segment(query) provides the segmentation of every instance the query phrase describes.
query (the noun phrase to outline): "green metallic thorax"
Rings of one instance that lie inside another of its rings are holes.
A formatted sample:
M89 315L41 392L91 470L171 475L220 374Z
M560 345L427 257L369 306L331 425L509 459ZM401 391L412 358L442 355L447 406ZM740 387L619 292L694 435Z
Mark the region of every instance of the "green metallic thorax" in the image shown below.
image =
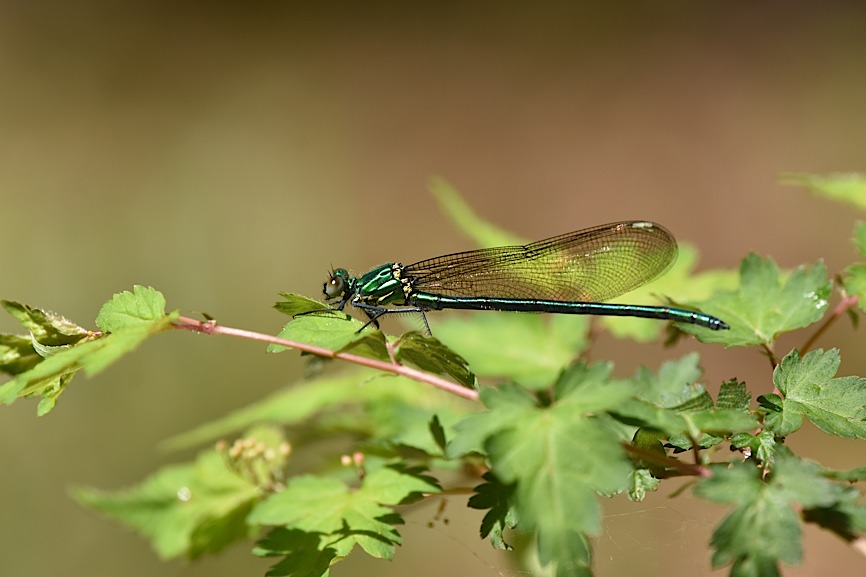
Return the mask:
M357 280L357 291L358 299L366 303L381 306L389 304L405 304L406 298L411 292L411 288L407 280L400 277L403 266L399 263L386 263L366 273Z

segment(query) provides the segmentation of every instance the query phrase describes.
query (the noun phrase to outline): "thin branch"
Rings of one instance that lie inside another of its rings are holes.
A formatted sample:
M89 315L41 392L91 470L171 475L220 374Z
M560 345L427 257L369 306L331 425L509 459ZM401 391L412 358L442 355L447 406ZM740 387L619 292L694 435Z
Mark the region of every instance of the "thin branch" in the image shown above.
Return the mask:
M262 333L219 325L212 321L202 321L195 319L181 316L173 323L176 328L207 334L219 334L233 336L287 347L323 357L337 359L385 372L402 376L439 388L445 391L473 401L478 401L478 392L434 375L396 363L385 362L349 353L335 351L322 347L285 339Z
M708 467L700 464L690 464L668 456L659 454L627 443L621 443L626 452L633 456L642 460L652 462L670 468L675 469L684 475L705 477L706 478L712 476L712 473Z
M698 439L694 435L690 433L689 436L692 446L692 450L694 457L694 463L696 467L702 467L703 465L700 452L701 448Z
M764 351L771 363L772 369L774 369L779 363L779 361L775 354L773 349L771 345L765 343L760 346L764 349Z
M855 295L849 295L843 294L841 300L832 313L799 350L800 354L802 355L809 351L818 339L834 323L851 308L859 303L859 297Z

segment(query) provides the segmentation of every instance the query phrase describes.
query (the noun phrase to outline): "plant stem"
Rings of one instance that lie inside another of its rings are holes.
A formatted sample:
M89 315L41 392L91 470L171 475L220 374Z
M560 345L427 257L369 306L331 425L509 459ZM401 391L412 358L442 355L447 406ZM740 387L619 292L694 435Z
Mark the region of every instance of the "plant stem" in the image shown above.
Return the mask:
M478 401L478 392L432 374L408 367L395 362L389 363L349 353L334 351L323 347L280 338L275 336L262 333L219 325L213 321L202 321L195 319L181 316L173 323L176 328L207 334L219 334L233 336L287 347L323 357L337 359L351 363L406 377L416 381L428 384L469 400Z
M702 464L691 464L663 455L637 447L627 443L621 443L626 452L633 456L643 460L651 462L674 469L687 476L698 476L707 478L712 476L710 469Z
M767 344L765 343L760 345L771 364L771 367L774 371L777 364L778 366L779 361L775 354L772 344Z

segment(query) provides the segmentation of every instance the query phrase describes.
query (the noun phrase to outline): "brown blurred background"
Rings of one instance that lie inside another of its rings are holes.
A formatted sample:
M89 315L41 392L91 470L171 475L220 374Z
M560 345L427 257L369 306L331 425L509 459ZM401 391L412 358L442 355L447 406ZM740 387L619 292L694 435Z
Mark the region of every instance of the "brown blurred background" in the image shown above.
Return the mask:
M748 250L774 256L785 267L824 258L834 274L854 258L849 236L856 211L776 185L777 173L863 170L866 133L866 4L859 2L552 2L526 10L521 3L318 3L28 2L0 2L0 296L56 310L90 327L101 303L134 283L154 285L167 295L170 307L208 312L226 324L274 333L285 319L269 308L280 289L317 296L330 264L363 270L389 260L413 260L471 247L441 215L425 187L433 174L449 179L482 215L531 239L615 220L633 218L658 220L703 251L703 267L734 267ZM66 490L77 483L112 489L132 484L163 464L189 456L160 454L157 442L289 384L301 374L302 362L290 354L266 356L256 343L169 333L93 380L77 378L51 415L37 420L33 402L0 409L0 573L5 577L262 575L267 565L240 546L196 565L159 562L142 540L73 503ZM707 539L723 509L657 494L641 505L613 499L596 550L598 575L708 575ZM358 558L336 567L333 575L521 575L476 538L479 516L464 513L465 500L449 505L450 524L428 528L430 508L409 515L405 545L394 564ZM759 353L686 343L672 350L601 339L595 357L615 360L618 375L699 349L711 390L724 378L739 376L760 392L770 391L768 363ZM786 575L820 574L832 564L835 576L862 575L866 562L830 535L809 529L806 535L806 565ZM790 440L796 450L839 468L865 464L861 447L811 431ZM818 344L843 346L843 374L866 374L862 335L840 322ZM783 338L780 352L803 342L804 334ZM0 330L17 328L3 317Z

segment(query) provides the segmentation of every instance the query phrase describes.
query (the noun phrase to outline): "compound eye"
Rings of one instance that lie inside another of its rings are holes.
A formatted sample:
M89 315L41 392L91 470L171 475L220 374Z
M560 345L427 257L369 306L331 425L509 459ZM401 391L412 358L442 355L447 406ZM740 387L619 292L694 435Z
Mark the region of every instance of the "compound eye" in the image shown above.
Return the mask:
M328 281L324 285L323 292L328 299L335 298L343 294L346 286L345 278L334 271L331 275Z

